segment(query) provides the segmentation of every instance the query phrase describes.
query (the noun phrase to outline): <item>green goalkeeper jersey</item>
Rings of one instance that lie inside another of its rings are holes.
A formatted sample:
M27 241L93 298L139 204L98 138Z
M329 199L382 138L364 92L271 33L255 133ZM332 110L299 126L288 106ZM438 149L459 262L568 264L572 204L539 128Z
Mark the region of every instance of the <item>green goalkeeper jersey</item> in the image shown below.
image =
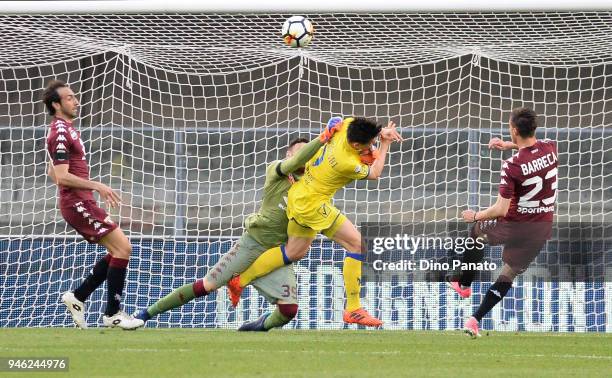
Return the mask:
M287 242L287 230L288 220L286 212L287 198L288 192L292 184L291 180L289 176L294 172L305 165L307 161L311 159L323 145L318 138L316 138L307 144L294 155L290 158L282 161L276 161L269 165L266 170L266 177L262 201L258 212L248 216L245 221L245 229L253 239L266 248L270 248Z

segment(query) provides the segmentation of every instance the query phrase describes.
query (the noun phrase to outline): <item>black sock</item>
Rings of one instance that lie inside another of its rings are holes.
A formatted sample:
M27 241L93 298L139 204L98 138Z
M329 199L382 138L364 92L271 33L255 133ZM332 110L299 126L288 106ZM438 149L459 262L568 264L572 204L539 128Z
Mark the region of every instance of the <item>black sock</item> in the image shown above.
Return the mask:
M106 280L109 263L112 257L109 253L95 264L91 272L85 279L78 288L74 289L74 297L83 303L102 283Z
M105 315L110 316L114 315L119 311L120 307L121 296L123 291L128 261L127 259L121 259L112 257L107 274L107 287L108 291L107 298L107 304L105 312Z
M462 263L477 263L481 262L484 256L484 248L477 248L477 246L473 246L472 248L466 248L462 258ZM465 287L469 287L474 280L477 272L476 270L463 270L460 275L458 280L461 285Z
M476 320L480 322L483 317L498 303L503 299L511 287L513 283L508 278L504 276L500 276L496 282L490 287L486 294L484 299L477 310L474 312L473 316Z

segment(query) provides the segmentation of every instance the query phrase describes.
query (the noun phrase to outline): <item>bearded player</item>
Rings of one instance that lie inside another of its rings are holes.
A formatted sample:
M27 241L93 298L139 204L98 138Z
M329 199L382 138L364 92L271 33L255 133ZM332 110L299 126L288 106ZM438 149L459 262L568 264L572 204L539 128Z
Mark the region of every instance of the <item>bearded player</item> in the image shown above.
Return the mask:
M289 222L287 230L289 238L287 243L267 250L244 272L230 281L228 285L232 302L236 306L239 301L242 290L255 279L284 266L289 265L305 256L317 234L321 233L343 246L347 251L343 266L343 275L346 294L346 304L343 316L344 322L376 327L383 325L380 320L372 316L362 307L360 302L362 251L361 234L352 223L331 202L336 191L354 180L364 179L377 180L383 172L387 152L392 141L402 141L392 121L385 128L366 118L348 118L334 117L327 125L338 124L340 128L335 137L306 164L304 177L289 190L287 212ZM381 137L380 149L377 156L372 156L372 148L380 133Z
M491 245L504 245L502 257L504 264L496 281L489 289L479 307L465 323L464 331L473 337L479 336L479 322L508 292L515 277L525 271L529 265L537 256L547 240L551 237L557 185L557 150L555 142L548 140L537 140L535 136L537 126L537 114L528 108L516 108L511 114L509 125L512 142L505 142L497 138L492 139L489 144L489 148L501 150L518 149L518 152L503 163L497 201L493 206L481 211L466 210L461 213L465 222L475 222L472 232L472 237L480 237ZM471 294L471 284L475 277L476 271L462 271L458 279L450 281L451 287L463 298L468 298ZM483 256L483 250L471 250L465 252L463 262L479 262Z
M79 132L73 124L78 112L79 102L75 94L67 84L58 80L51 80L43 94L43 101L49 113L53 118L48 130L47 149L52 162L49 167L49 175L58 186L60 211L65 221L90 243L101 244L109 252L95 264L91 272L75 290L66 292L61 297L77 326L83 329L88 327L85 318L85 302L92 292L106 280L108 289L106 306L103 318L103 324L108 327L118 327L124 329L136 329L145 323L120 310L120 302L124 286L128 263L132 248L126 236L111 219L105 211L97 205L92 192L97 191L102 199L113 208L119 207L120 198L111 188L99 182L90 180L85 148Z
M209 270L204 278L176 289L146 309L141 310L136 317L145 321L159 314L186 304L195 298L205 296L225 285L233 276L245 270L263 251L287 242L287 226L288 222L286 211L288 191L294 182L300 178L304 165L331 137L337 129L336 125L329 125L317 139L309 142L302 138L292 141L289 145L285 160L273 162L267 168L262 201L258 212L249 216L245 221L245 231L237 243ZM276 304L275 312L265 314L255 321L245 323L238 331L267 331L272 328L282 327L293 319L298 312L296 279L292 264L288 265L252 282L255 287L270 303Z

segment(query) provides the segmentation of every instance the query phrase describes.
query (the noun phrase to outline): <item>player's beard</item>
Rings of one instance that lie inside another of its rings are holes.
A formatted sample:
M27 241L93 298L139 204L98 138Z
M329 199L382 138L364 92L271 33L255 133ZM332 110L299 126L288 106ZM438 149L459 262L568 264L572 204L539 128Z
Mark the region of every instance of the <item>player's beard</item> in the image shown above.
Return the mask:
M75 119L78 115L78 108L73 108L75 109L62 109L63 113L67 116L70 117L71 120Z

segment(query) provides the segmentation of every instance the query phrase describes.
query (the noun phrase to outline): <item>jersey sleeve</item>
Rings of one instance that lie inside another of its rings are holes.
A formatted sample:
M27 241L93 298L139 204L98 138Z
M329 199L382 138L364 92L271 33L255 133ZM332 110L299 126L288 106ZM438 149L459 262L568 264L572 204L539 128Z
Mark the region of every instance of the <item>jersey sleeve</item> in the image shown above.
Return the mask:
M55 132L51 135L50 135L47 141L48 151L52 161L53 165L68 164L71 151L72 151L72 143L71 138L67 136L66 132Z
M511 199L514 193L515 189L515 181L512 174L512 170L508 162L504 161L501 172L500 176L499 195L503 198L507 199Z
M367 178L369 175L370 166L359 161L355 161L351 164L347 164L343 168L344 172L343 172L345 176L353 180L359 180Z
M266 175L264 187L271 183L275 181L283 178L284 176L279 175L278 171L281 164L281 160L277 160L268 165L266 169Z
M282 161L277 167L277 172L282 175L287 175L295 171L306 164L319 150L323 145L317 137L307 144L302 148L294 155L292 157Z
M554 154L557 156L557 145L556 141L549 139L544 139L543 142L551 146Z

